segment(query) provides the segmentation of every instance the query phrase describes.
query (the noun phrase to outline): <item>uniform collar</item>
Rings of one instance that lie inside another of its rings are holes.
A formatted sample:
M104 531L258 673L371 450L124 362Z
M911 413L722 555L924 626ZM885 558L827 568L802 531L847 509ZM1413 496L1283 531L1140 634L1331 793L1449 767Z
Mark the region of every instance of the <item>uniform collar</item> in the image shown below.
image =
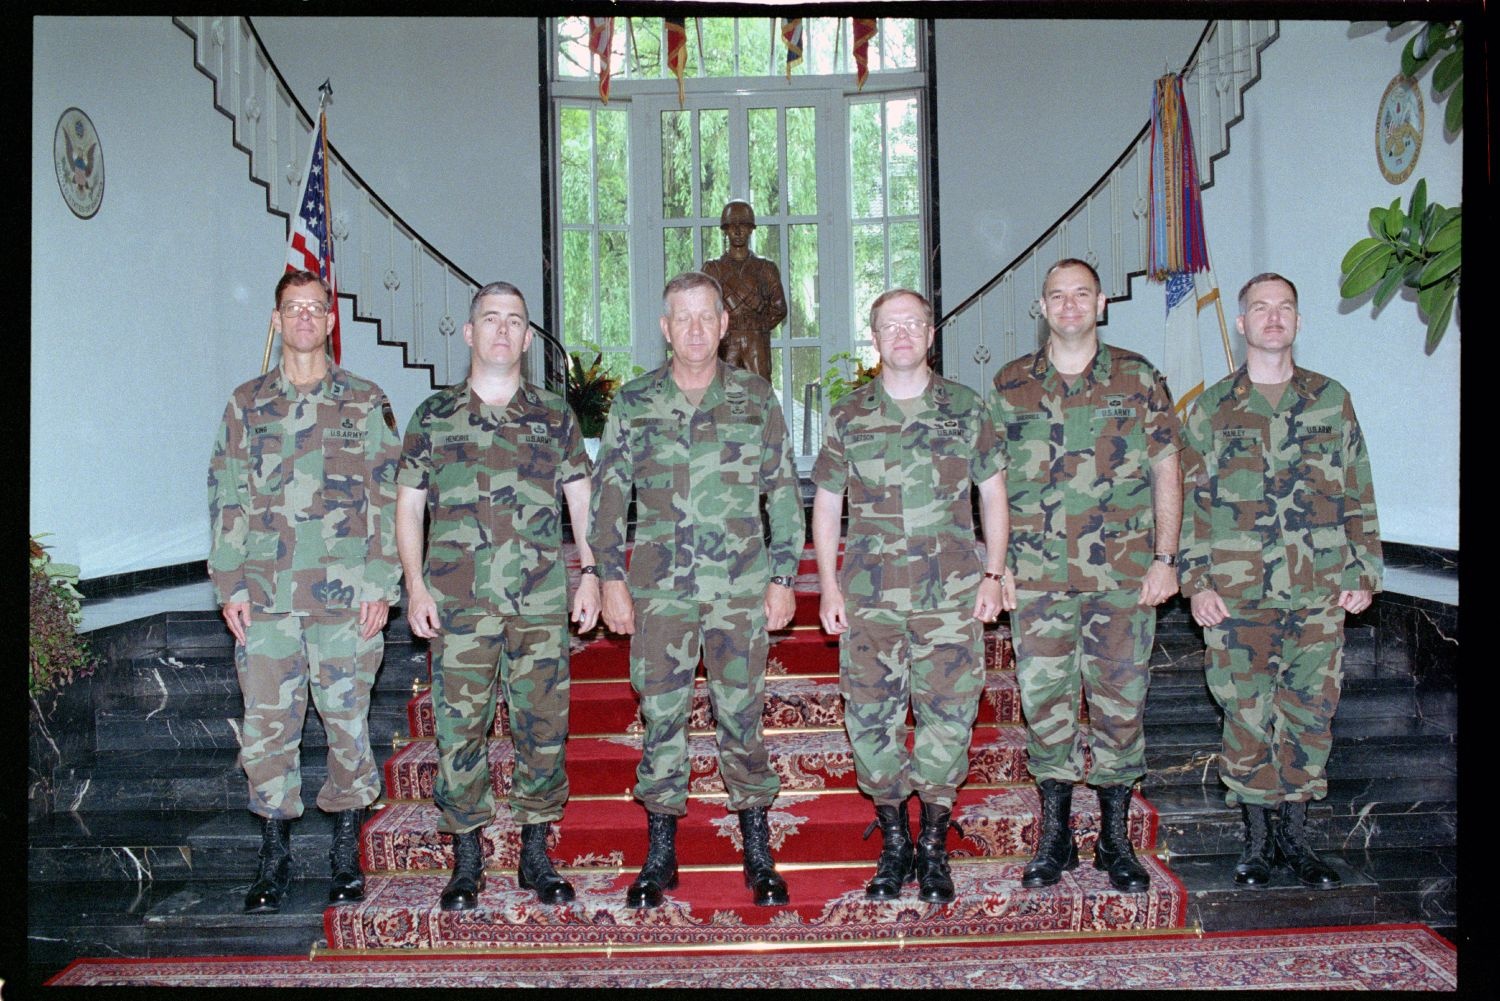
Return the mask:
M349 386L346 372L331 362L324 377L304 395L311 396L330 396L336 398L343 397ZM262 386L270 397L283 397L294 400L303 394L286 374L284 369L279 364L271 375L270 380Z
M1293 364L1293 372L1287 387L1295 392L1304 400L1312 400L1316 395L1312 382L1311 373ZM1233 379L1232 393L1238 403L1243 404L1248 398L1254 386L1248 375L1248 366L1243 364L1235 372Z
M528 407L535 407L540 401L534 387L523 377L511 399L504 407L498 408L503 412L507 412L519 402ZM460 398L462 405L477 411L482 406L490 406L475 394L467 377L453 389Z
M1092 362L1084 368L1080 374L1084 379L1086 385L1107 383L1112 364L1112 354L1107 344L1100 340ZM1055 384L1067 390L1061 374L1052 363L1044 346L1035 355L1031 366L1032 374L1037 378L1045 382L1050 378L1056 380Z
M861 394L861 404L869 410L881 412L885 416L904 422L905 415L885 388L884 380L877 376L865 386L856 391ZM927 385L918 398L922 401L922 407L917 416L928 411L946 409L952 396L947 382L937 371L932 371Z
M729 381L728 365L722 360L717 360L714 378L706 388L697 408L705 411L717 406L724 401L726 387ZM677 385L671 374L671 360L669 357L656 372L654 378L654 389L675 394L688 402L686 395Z

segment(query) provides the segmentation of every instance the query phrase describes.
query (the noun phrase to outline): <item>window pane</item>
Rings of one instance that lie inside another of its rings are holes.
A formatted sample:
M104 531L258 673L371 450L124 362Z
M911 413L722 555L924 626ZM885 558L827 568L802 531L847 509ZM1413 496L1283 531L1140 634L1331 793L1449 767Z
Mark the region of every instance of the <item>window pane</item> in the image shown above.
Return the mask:
M892 285L921 290L922 286L922 260L919 225L915 222L891 223L889 228L890 244L890 280Z
M816 159L817 140L815 107L795 107L786 109L788 212L792 214L813 215L817 214Z
M693 259L692 230L686 227L669 227L663 230L663 250L664 272L668 279L688 270L696 270L696 264ZM621 290L628 295L629 290Z
M598 180L596 189L598 222L605 224L628 224L628 153L626 112L618 110L599 109L596 113L597 139L596 143Z
M728 111L723 109L702 110L699 114L700 152L702 164L701 193L701 206L698 214L717 217L729 195L730 173L729 160Z
M602 345L628 347L631 342L631 331L629 319L630 295L630 277L628 251L628 235L625 231L614 230L599 232L599 248L600 325L602 332Z
M870 305L885 287L885 260L884 227L879 224L864 224L854 226L854 286L851 306L854 312L853 328L857 335L868 336L868 310Z
M779 160L780 145L777 133L777 108L751 108L748 113L748 122L750 201L757 214L780 214L782 210L780 197Z
M782 265L780 241L780 226L772 224L759 224L756 228L752 237L751 248L755 253L775 263L780 271Z
M700 26L705 67L701 75L713 77L734 76L735 70L734 18L705 17L695 19ZM698 36L694 29L694 19L689 18L688 23L689 46L697 48Z
M886 102L889 187L889 200L888 215L917 215L920 211L920 184L918 161L917 105L914 97Z
M690 138L691 113L682 111L664 111L661 116L661 145L663 184L663 217L668 218L684 218L691 212L691 184L692 152Z
M790 412L792 417L790 430L793 436L794 448L800 453L805 410L803 406L807 385L820 379L822 374L821 361L821 349L816 346L791 348L792 375L791 380L792 405ZM823 443L815 435L810 442L810 451L815 453Z
M818 315L819 291L817 224L796 224L789 227L791 266L783 271L783 278L787 286L788 308L788 328L791 337L797 339L816 339L821 336Z
M816 17L804 19L805 37L804 54L804 66L809 66L812 73L823 74L846 72L849 65L846 34L843 30L846 21L842 18Z
M593 75L591 68L591 54L588 47L589 30L587 17L561 17L556 19L557 45L557 76L562 77L588 77Z
M738 74L758 76L776 72L770 66L771 55L773 51L771 34L778 21L774 18L738 18Z
M778 399L784 399L783 389L784 385L784 366L783 357L784 351L774 349L771 353L772 359L772 371L770 380Z
M592 221L590 212L591 174L591 147L590 114L587 108L561 107L559 118L559 144L560 216L563 224L586 224Z
M628 19L634 40L634 53L628 71L629 75L644 79L658 78L668 74L664 67L661 18L632 17ZM617 22L623 31L626 19L622 18Z
M594 327L593 270L594 255L591 251L591 232L579 230L563 231L563 325L562 338L565 344L597 343L597 338Z
M635 376L636 367L631 360L629 352L605 352L601 366L617 380L617 387Z
M850 182L854 217L859 218L877 217L884 214L884 193L882 136L880 118L881 104L873 102L862 102L849 107L849 143L851 162Z
M721 256L725 250L725 242L722 230L716 225L700 227L700 235L703 261L715 259Z
M880 25L883 69L915 69L917 64L916 20L908 18L881 18Z

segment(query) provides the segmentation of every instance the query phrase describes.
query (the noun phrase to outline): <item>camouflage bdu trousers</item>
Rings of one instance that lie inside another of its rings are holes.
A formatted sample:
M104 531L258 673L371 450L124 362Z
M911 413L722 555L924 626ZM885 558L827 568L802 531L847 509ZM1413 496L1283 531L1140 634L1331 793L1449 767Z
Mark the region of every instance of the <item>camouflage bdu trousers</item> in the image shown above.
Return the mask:
M845 702L845 725L852 745L858 785L878 805L899 805L915 790L924 803L951 807L968 770L968 750L984 682L980 621L971 618L970 608L908 614L881 610L851 609L848 629L840 642L840 683ZM916 722L912 750L906 748L906 724L908 705Z
M497 707L497 692L507 705L515 758L509 802L513 819L520 825L546 823L561 819L568 792L564 753L568 727L570 685L567 623L562 613L540 616L499 616L476 609L441 609L441 631L433 643L432 691L439 762L433 797L442 814L438 831L452 834L469 832L488 824L496 813L487 749Z
M1034 779L1074 782L1084 779L1084 741L1092 758L1087 781L1097 786L1130 785L1145 774L1143 715L1156 622L1156 609L1138 605L1139 589L1126 587L1110 591L1071 593L1018 591L1018 607L1010 614L1019 685L1028 734L1028 768ZM1080 687L1088 705L1089 725L1086 734L1079 722Z
M690 774L687 732L696 673L701 651L713 713L717 723L719 768L728 796L727 808L732 811L769 807L780 789L779 777L770 769L762 733L766 661L768 642L762 597L725 599L710 603L646 597L636 601L636 631L630 642L631 683L638 695L645 729L634 794L650 812L685 816Z
M327 778L317 794L317 807L332 813L366 807L380 796L380 781L367 726L370 695L383 654L384 638L379 632L367 640L359 638L357 609L328 615L300 615L252 610L245 645L235 647L235 663L244 704L240 759L249 783L249 810L261 817L290 820L302 816L300 750L309 693L327 734Z
M1230 615L1220 624L1203 630L1208 650L1207 684L1224 713L1219 775L1228 788L1226 803L1270 806L1324 798L1327 791L1326 764L1332 745L1331 726L1341 691L1345 611L1336 605L1302 609L1262 608L1253 603L1226 603Z

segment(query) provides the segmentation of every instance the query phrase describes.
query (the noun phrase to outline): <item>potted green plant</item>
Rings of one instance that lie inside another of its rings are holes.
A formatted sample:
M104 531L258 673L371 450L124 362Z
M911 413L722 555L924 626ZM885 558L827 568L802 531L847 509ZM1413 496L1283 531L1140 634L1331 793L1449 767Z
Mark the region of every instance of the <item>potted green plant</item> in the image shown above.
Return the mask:
M602 366L602 352L596 350L593 360L586 369L582 358L576 351L570 354L566 382L567 402L574 412L591 458L596 456L599 443L612 401L619 384L617 379Z
M95 660L87 642L76 631L82 620L81 604L82 595L76 588L79 570L77 566L54 563L38 536L30 536L30 641L28 690L33 699L92 671Z
M823 376L821 382L828 395L830 405L836 403L844 396L875 378L880 373L880 361L876 361L871 365L867 365L857 354L850 352L839 352L829 357L830 364Z

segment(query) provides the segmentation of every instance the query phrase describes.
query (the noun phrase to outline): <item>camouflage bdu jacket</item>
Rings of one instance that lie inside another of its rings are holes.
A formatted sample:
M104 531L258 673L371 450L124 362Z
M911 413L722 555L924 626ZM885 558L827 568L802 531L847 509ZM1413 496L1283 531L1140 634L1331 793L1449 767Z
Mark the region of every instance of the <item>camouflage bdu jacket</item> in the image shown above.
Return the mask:
M979 396L967 387L934 374L922 397L923 405L908 424L878 378L856 390L831 409L827 436L812 473L813 484L836 494L848 489L849 519L839 585L852 606L897 611L926 611L948 608L971 597L984 569L975 547L970 485L986 481L1006 466L1004 451Z
M208 483L212 538L208 567L219 603L248 602L258 610L275 613L316 613L355 608L363 601L398 600L399 565L394 546L395 480L400 444L389 403L376 385L333 365L321 385L301 395L278 368L236 388L226 409L209 468Z
M1187 596L1210 589L1227 601L1256 601L1268 607L1297 608L1335 599L1339 590L1380 590L1383 568L1371 472L1364 439L1347 391L1336 380L1296 367L1280 410L1274 412L1241 369L1207 389L1197 400L1187 420L1185 466L1187 493L1183 538L1182 591Z
M1090 592L1135 585L1146 575L1156 549L1149 466L1180 448L1180 427L1164 380L1154 367L1139 354L1100 343L1092 368L1081 373L1071 393L1043 350L1012 361L996 375L990 410L997 433L1004 433L1008 457L1007 484L1011 513L1010 560L1019 587L1032 590Z
M718 362L718 374L695 409L672 380L669 363L628 383L617 393L605 428L593 483L591 541L601 581L627 580L634 597L676 598L701 602L762 595L771 575L796 575L804 537L804 519L783 416L770 384L756 375ZM632 483L636 494L636 532L628 576L625 570L625 521ZM771 534L769 553L763 539L759 496L766 494Z
M496 615L541 615L567 613L567 579L562 554L560 486L588 476L587 460L574 414L556 394L522 383L505 408L488 406L472 394L467 381L430 396L413 415L406 430L398 484L426 491L430 523L426 570L427 586L441 607L482 608Z

